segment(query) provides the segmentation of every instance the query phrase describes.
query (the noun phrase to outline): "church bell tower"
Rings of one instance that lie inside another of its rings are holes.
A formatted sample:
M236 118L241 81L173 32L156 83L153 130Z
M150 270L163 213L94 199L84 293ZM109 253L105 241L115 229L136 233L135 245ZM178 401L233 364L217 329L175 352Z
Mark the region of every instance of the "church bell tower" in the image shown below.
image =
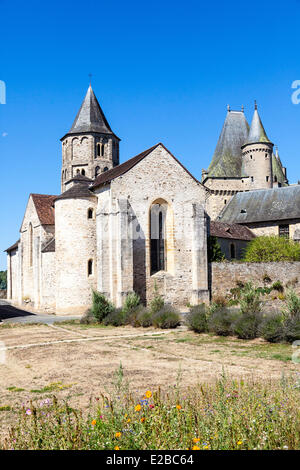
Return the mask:
M118 165L119 163L119 144L120 140L113 132L110 127L95 95L90 84L83 102L70 130L61 140L62 144L62 161L61 184L61 192L65 191L65 183L78 174L94 179L100 174Z

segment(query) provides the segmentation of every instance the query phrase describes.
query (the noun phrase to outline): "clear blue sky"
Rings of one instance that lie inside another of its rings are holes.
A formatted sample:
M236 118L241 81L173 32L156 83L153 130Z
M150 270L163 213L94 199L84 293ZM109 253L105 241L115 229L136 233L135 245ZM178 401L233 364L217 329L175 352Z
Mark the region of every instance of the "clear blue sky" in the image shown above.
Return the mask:
M257 99L261 116L269 138L277 144L291 182L300 180L299 150L300 106L291 103L292 81L300 79L299 32L300 0L275 1L185 1L171 0L131 1L53 0L49 2L0 0L0 42L1 46L0 79L7 83L7 105L0 104L1 211L0 248L0 269L5 269L6 261L2 251L17 240L29 193L58 194L60 189L61 149L59 140L69 129L88 87L88 74L93 73L92 83L93 88L114 132L121 137L121 162L160 141L164 143L197 178L201 178L201 169L209 165L226 113L227 102L236 110L243 104L249 121L252 116L254 99Z

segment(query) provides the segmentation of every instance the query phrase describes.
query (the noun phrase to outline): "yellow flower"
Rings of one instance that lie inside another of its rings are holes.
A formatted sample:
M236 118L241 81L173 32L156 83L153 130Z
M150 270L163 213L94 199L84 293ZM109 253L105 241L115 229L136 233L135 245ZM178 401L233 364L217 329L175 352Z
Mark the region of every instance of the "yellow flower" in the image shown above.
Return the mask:
M117 432L115 435L116 438L120 438L122 433L121 432Z
M141 419L141 423L143 423L145 421L145 417L142 417Z
M152 397L152 393L149 389L148 392L147 390L145 394L146 398L148 398L148 399Z
M114 450L120 450L119 446L115 446Z
M94 426L96 425L96 420L95 419L93 420L92 421L91 423L93 427Z
M205 450L209 449L209 447L210 446L206 445L204 446L203 447L204 451Z
M200 438L194 438L193 441L193 443L198 443L200 440Z
M243 441L239 440L237 443L237 445L242 445Z
M179 411L180 410L182 409L182 406L179 404L177 404L176 407Z
M125 417L126 419L128 415L128 414L126 412Z
M200 448L199 447L195 445L195 446L192 447L192 450L200 450Z
M141 409L141 405L139 404L135 406L135 411L139 412Z
M129 418L128 417L127 423L130 423L131 419Z

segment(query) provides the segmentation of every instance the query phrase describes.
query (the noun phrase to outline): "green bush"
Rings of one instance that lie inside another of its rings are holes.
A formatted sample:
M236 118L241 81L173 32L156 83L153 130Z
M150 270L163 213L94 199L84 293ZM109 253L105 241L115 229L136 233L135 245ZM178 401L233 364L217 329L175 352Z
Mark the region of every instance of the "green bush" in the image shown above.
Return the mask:
M101 323L104 318L109 314L114 311L114 307L111 302L108 301L104 295L99 292L95 291L93 291L92 298L92 306L90 310L92 315L94 316L97 321L97 322Z
M233 331L236 336L240 339L255 339L258 335L258 329L261 319L261 315L257 313L251 312L241 313L233 324Z
M286 299L285 303L286 307L283 311L283 313L287 319L290 316L294 316L300 314L300 299L297 295L293 289L288 289L286 295Z
M300 261L300 244L290 239L284 237L272 236L260 236L252 240L248 245L244 257L244 261L249 262L263 262L286 261Z
M178 311L173 307L169 305L165 305L157 312L152 316L152 324L157 328L165 329L172 328L176 328L180 323L180 315Z
M283 324L284 336L285 341L292 343L293 342L297 340L300 340L300 313L298 313L285 319Z
M117 309L116 309L111 312L106 316L103 318L102 323L105 325L119 326L123 326L125 323L125 314L121 308Z
M233 334L233 325L239 314L236 310L231 309L227 308L220 308L211 313L208 319L208 327L209 331L221 336L227 336Z
M140 304L140 297L134 292L132 292L128 294L126 298L122 309L125 314L129 314L135 310Z
M139 327L148 327L152 326L152 315L146 308L141 306L140 308L136 310L134 315L131 318L131 322L132 326Z
M93 314L90 309L81 317L80 322L82 324L91 324L96 323L96 320Z
M283 341L284 337L283 319L281 313L272 313L265 316L262 320L258 328L259 336L272 343L277 343Z
M240 302L240 306L241 312L242 314L249 313L258 313L261 309L261 302L260 297L261 291L253 286L251 282L249 282L245 284L245 286L241 289Z
M202 333L207 331L208 328L207 319L206 307L205 304L201 304L196 306L191 307L189 312L186 316L186 323L189 329L194 331L198 333Z
M150 311L153 315L154 314L161 310L164 306L164 300L162 296L156 293L155 297L151 300L150 305Z
M213 236L209 236L208 241L208 261L210 262L214 262L221 261L225 260L225 257L221 250L221 248L218 242L217 237Z
M282 293L284 290L284 288L281 282L281 281L278 280L274 282L271 287L272 289Z

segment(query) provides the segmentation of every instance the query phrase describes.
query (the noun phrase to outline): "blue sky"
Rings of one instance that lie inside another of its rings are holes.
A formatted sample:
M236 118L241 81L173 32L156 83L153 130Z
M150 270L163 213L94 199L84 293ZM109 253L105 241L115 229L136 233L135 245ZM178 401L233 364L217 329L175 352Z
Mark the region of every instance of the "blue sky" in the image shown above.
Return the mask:
M292 183L300 179L299 149L300 105L291 104L292 82L300 78L299 43L300 0L243 2L237 1L217 1L211 2L166 0L132 1L53 0L49 2L0 0L0 42L1 46L0 79L6 82L7 96L6 105L0 104L1 211L0 248L0 269L5 269L6 262L3 250L16 241L29 193L58 194L60 189L61 149L59 139L68 131L84 97L89 83L88 73L93 73L92 83L93 88L114 132L122 139L120 150L122 162L158 142L163 142L197 178L201 178L201 170L209 165L226 113L227 102L234 109L239 109L243 103L248 121L252 118L254 98L258 101L260 114L269 138L279 146L279 152Z

